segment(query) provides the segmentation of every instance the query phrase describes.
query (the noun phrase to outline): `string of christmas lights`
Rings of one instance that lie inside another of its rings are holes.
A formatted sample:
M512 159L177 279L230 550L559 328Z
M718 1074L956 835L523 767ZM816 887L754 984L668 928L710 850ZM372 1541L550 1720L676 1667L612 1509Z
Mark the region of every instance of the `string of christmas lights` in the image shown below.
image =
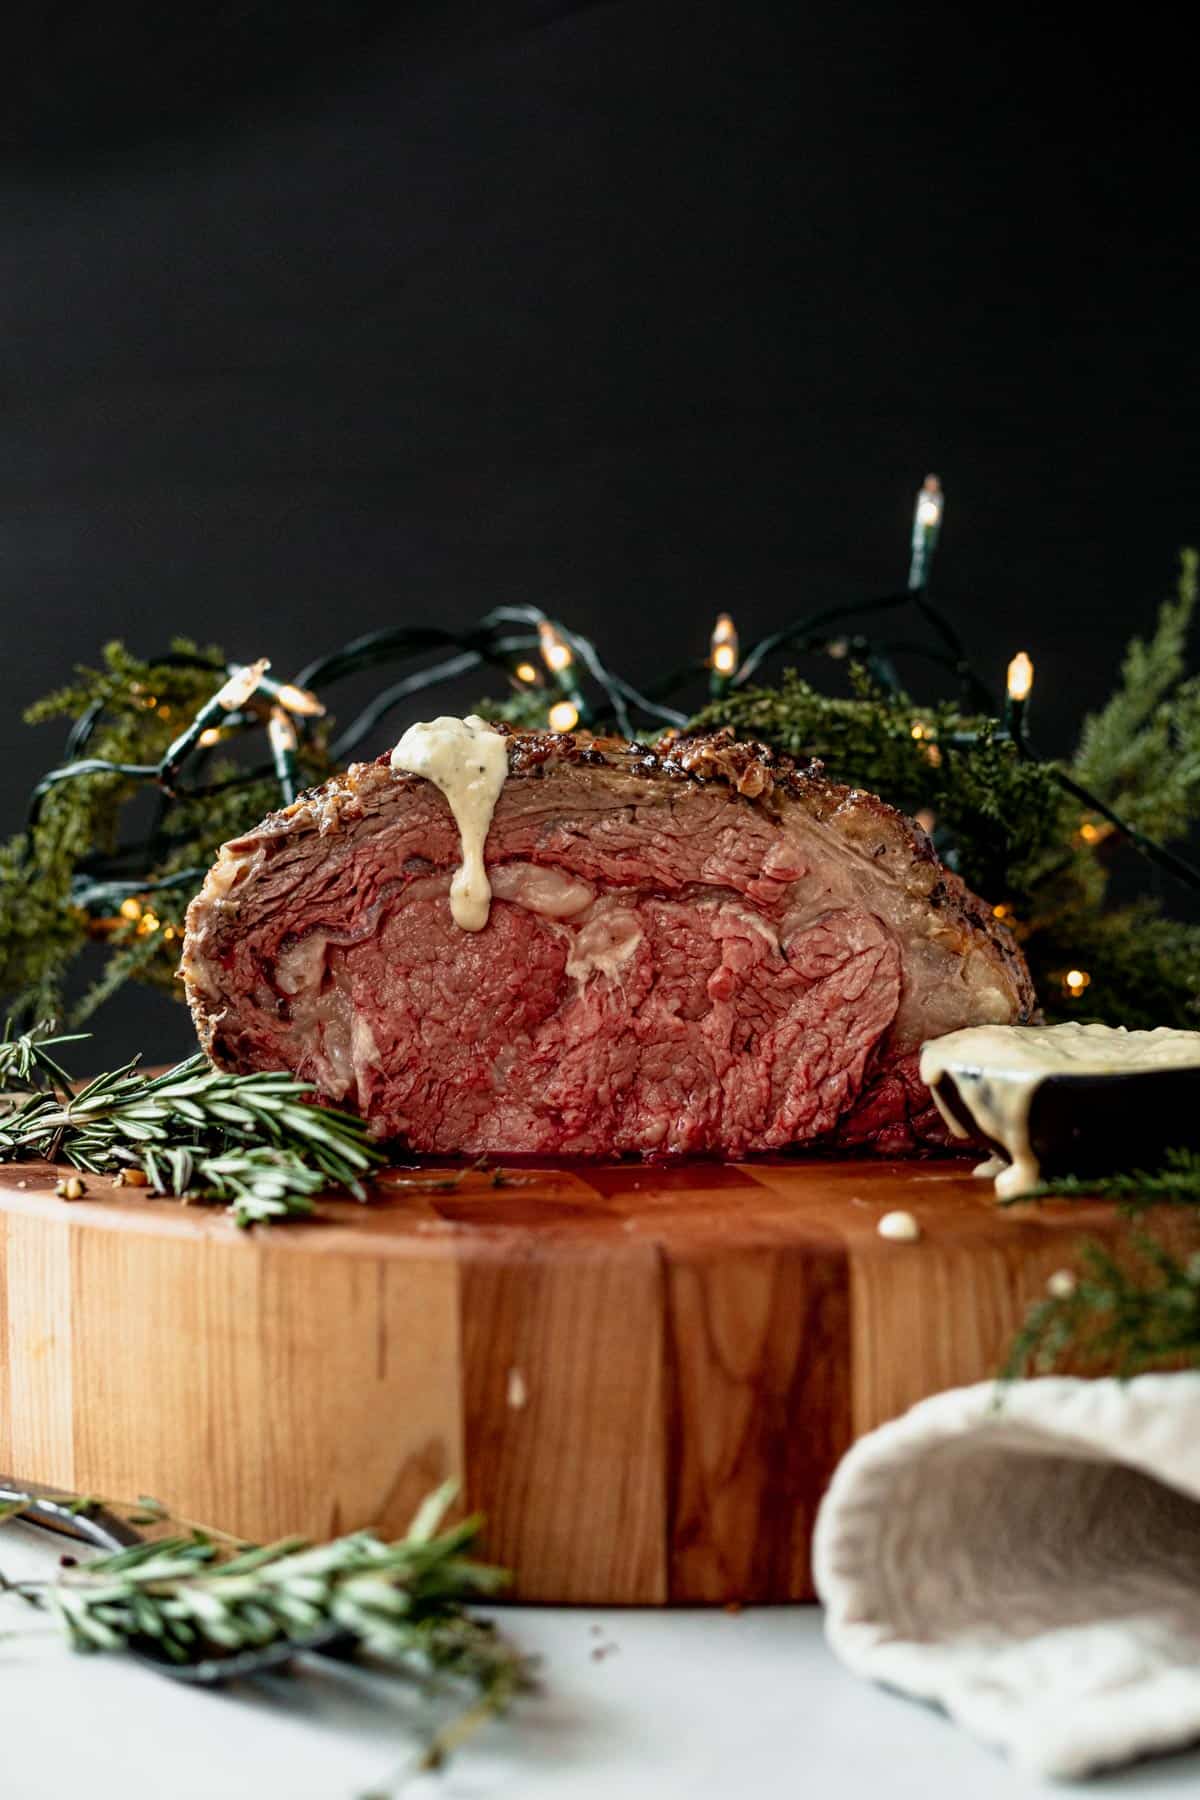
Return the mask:
M327 710L323 695L336 683L362 671L433 655L435 660L407 673L376 695L327 746L334 766L348 762L394 711L418 695L474 672L493 669L527 705L528 717L553 732L614 729L623 736L686 726L690 714L668 703L707 674L709 696L717 700L749 684L769 658L810 653L860 660L885 694L904 696L893 658L901 654L921 657L957 680L965 710L986 717L992 741L1011 740L1021 758L1041 762L1028 736L1027 717L1035 669L1024 650L1011 659L1000 716L992 692L972 667L954 625L929 596L929 580L945 515L945 492L932 474L919 489L914 509L907 586L898 592L820 609L762 638L742 655L734 618L722 611L713 628L707 652L670 672L645 693L607 666L591 640L533 606L497 606L462 633L430 626L404 626L367 634L308 664L288 683L273 678L267 659L221 667L198 655L173 653L159 662L212 670L216 688L156 763L121 763L85 754L104 708L93 703L71 726L63 764L49 771L32 791L25 854L36 857L37 828L46 797L64 782L110 773L158 790L160 812L150 835L109 857L91 856L79 865L71 902L95 919L134 922L139 936L175 930L159 923L151 897L157 892L197 885L206 871L191 867L156 876L171 807L267 778L274 780L283 806L294 802L300 785L299 751ZM1200 890L1200 870L1132 826L1055 764L1047 763L1055 778L1086 810L1080 834L1118 831L1145 857L1191 888ZM265 729L270 760L206 784L201 778L205 756L219 743ZM978 736L965 730L939 740L918 721L911 728L931 760L970 750ZM869 618L904 614L924 630L920 638L867 636L858 626ZM1070 970L1066 990L1077 997L1090 982L1086 970ZM919 820L931 832L937 825L931 814ZM140 703L156 707L156 696L146 695Z

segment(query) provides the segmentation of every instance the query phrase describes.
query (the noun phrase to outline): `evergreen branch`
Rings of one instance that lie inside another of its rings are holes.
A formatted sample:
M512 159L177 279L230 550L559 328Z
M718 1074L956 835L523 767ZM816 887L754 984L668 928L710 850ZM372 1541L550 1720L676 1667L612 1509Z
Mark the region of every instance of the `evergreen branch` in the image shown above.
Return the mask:
M88 941L99 937L108 952L104 971L73 1017L84 1018L129 978L144 981L174 995L182 915L221 843L249 828L280 801L281 786L275 777L249 779L241 763L225 756L210 764L210 747L190 737L228 666L222 652L178 639L168 654L150 663L134 657L120 644L107 645L101 669L79 669L79 681L28 710L31 724L66 714L74 718L62 765L76 775L40 783L27 829L0 847L0 992L22 1022L52 1013L63 1017L67 974ZM296 774L306 784L324 779L332 770L322 724L301 734ZM263 726L271 682L265 677L261 704L222 716L216 726L223 742ZM128 807L148 788L158 788L157 822L140 841L131 841L126 826ZM192 792L177 777L171 754L182 742L218 791ZM143 902L155 898L132 922L122 902Z
M1002 1380L1050 1372L1066 1360L1072 1372L1132 1374L1151 1366L1200 1364L1200 1252L1183 1262L1152 1239L1138 1234L1132 1240L1134 1268L1125 1269L1107 1249L1095 1243L1086 1245L1081 1254L1082 1272L1078 1277L1055 1278L1052 1292L1032 1306L1012 1346L1002 1372Z
M820 759L834 779L879 793L904 811L933 810L938 821L934 841L944 858L977 892L998 897L1028 892L1064 855L1068 858L1076 810L1063 795L1049 766L1022 760L1015 745L998 737L993 721L965 714L950 704L918 705L906 696L884 692L859 671L852 671L857 695L849 700L819 693L789 669L775 689L741 688L712 703L693 721L695 730L729 727L740 739L761 740L799 760Z
M1068 1175L1044 1182L1034 1191L999 1204L1006 1206L1020 1204L1031 1199L1050 1198L1114 1199L1124 1203L1124 1210L1132 1213L1163 1204L1200 1206L1200 1153L1190 1149L1172 1148L1165 1151L1162 1165L1157 1169L1120 1171L1103 1178L1090 1178Z
M1200 924L1169 918L1152 900L1101 912L1102 885L1089 904L1082 877L1100 872L1095 857L1077 858L1058 883L1046 883L1039 892L1025 947L1038 991L1051 1017L1079 1016L1079 1007L1063 1008L1061 973L1072 966L1090 971L1091 982L1086 995L1085 1016L1132 1029L1169 1025L1188 1030L1200 1027Z
M1073 1371L1131 1374L1154 1365L1200 1364L1200 1251L1183 1261L1151 1237L1138 1233L1131 1236L1132 1257L1124 1263L1095 1242L1083 1247L1081 1275L1062 1270L1052 1280L1050 1292L1032 1306L1008 1353L1001 1379L1048 1372L1064 1363ZM1132 1216L1164 1204L1200 1208L1200 1151L1172 1147L1158 1169L1119 1171L1101 1179L1067 1176L1048 1181L1022 1199L1058 1198L1107 1199L1120 1202L1125 1213Z
M1085 720L1071 774L1081 783L1118 808L1129 825L1162 838L1185 836L1194 815L1200 791L1200 681L1185 680L1187 639L1197 604L1200 555L1193 549L1181 551L1177 596L1161 605L1155 631L1148 642L1136 637L1127 646L1119 685L1103 709Z

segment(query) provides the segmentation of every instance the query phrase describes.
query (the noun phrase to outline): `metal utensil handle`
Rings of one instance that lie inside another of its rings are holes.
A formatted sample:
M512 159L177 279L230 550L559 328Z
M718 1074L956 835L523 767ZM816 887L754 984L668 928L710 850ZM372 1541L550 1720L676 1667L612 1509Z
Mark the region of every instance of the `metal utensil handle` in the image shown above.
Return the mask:
M13 1501L25 1501L19 1516L29 1523L109 1552L115 1552L143 1542L142 1534L101 1506L82 1506L79 1501L41 1484L21 1482L8 1475L0 1475L0 1506Z

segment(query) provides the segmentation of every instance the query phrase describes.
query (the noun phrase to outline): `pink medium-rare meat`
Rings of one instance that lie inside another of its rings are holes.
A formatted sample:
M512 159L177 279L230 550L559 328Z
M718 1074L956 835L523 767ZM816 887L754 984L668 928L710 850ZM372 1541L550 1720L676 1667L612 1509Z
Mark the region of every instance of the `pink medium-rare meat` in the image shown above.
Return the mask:
M921 1041L967 1025L1027 1021L1035 1004L1027 970L1012 937L936 858L925 834L885 803L727 734L663 739L660 745L507 732L508 770L485 842L493 898L486 927L470 932L454 924L447 895L461 844L447 801L429 779L393 772L386 758L350 769L225 847L189 911L182 970L200 1038L212 1061L229 1070L294 1069L330 1101L362 1111L377 1134L420 1152L579 1155L760 1152L816 1142L901 1151L946 1140L915 1065Z

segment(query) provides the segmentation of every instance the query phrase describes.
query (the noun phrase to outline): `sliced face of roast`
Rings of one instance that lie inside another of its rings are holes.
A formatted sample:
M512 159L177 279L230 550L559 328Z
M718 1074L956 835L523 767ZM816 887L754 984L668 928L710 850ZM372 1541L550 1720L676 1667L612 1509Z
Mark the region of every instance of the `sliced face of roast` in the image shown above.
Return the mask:
M462 852L449 802L434 782L378 763L356 766L225 848L189 911L182 970L201 1041L216 1064L232 1070L293 1069L330 1101L362 1112L376 1134L418 1152L509 1155L746 1154L820 1142L900 1152L947 1139L915 1066L922 1041L969 1025L1025 1022L1035 1006L1026 967L1010 935L936 858L924 834L884 803L724 735L664 740L659 746L507 732L509 767L485 840L491 899L484 928L464 931L451 914L450 889Z

